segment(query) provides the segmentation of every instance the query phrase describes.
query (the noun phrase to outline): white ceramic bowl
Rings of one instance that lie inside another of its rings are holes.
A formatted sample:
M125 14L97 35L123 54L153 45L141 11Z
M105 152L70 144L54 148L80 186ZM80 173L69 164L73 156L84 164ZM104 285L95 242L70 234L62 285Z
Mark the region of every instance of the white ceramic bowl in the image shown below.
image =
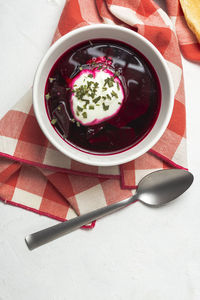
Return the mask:
M173 110L174 98L173 85L170 72L164 59L158 50L146 39L133 31L120 26L112 25L91 25L76 29L62 37L50 47L40 63L35 76L33 87L33 104L36 117L43 132L49 140L59 151L73 159L86 164L100 166L108 166L121 164L135 159L143 154L156 144L164 132L169 122ZM161 88L161 108L156 122L150 132L141 142L125 151L119 153L107 155L101 155L84 152L74 147L67 143L59 136L51 125L46 111L44 97L46 80L51 69L54 64L61 55L73 46L85 41L93 39L102 39L101 38L112 39L122 41L140 51L150 62L153 66L159 79Z

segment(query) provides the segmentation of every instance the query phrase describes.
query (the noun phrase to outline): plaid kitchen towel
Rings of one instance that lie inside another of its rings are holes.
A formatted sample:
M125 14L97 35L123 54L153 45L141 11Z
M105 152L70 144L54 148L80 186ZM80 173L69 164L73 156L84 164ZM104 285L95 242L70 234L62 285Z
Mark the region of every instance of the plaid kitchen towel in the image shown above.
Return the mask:
M150 0L68 0L63 11L54 37L53 42L66 33L81 26L99 23L109 23L124 26L136 31L152 42L158 49L164 57L172 73L175 90L175 103L172 118L165 133L156 145L146 154L135 160L120 166L108 167L98 167L85 165L72 160L57 151L48 141L39 128L32 107L32 96L31 89L0 121L0 198L7 203L14 205L63 221L72 217L121 200L129 197L133 194L140 179L145 175L156 170L174 167L187 169L186 154L185 111L184 88L181 57L176 33L172 23L167 14L158 6Z

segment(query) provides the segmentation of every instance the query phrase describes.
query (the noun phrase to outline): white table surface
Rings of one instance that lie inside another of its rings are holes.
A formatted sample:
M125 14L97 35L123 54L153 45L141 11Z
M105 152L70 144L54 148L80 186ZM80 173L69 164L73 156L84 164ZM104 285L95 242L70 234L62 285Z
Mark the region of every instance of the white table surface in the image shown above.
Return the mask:
M65 299L74 300L116 300L200 300L200 157L199 153L200 139L199 131L200 123L200 100L199 96L200 84L200 65L194 64L183 59L187 106L187 123L189 168L195 177L195 181L189 190L176 201L163 208L157 209L149 209L138 203L115 214L98 221L95 229L91 231L80 230L30 252L25 245L24 238L27 234L57 223L53 220L21 209L0 203L0 300L41 300L61 300ZM37 65L49 46L58 20L64 4L64 0L0 0L0 118L10 109L32 84Z

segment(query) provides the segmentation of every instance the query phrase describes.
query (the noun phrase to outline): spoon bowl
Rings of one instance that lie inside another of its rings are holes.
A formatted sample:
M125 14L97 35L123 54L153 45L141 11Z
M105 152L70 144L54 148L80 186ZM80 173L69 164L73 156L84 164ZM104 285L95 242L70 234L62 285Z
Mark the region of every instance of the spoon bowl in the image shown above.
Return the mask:
M138 200L149 206L159 207L173 200L179 196L183 193L189 188L193 181L193 175L189 172L185 170L175 169L168 170L164 170L158 171L151 173L146 176L140 181L138 185L137 194Z
M37 232L29 235L25 239L26 243L29 249L31 250L64 235L73 231L91 222L125 207L138 200L147 205L153 207L158 207L167 203L173 200L179 196L183 193L189 188L193 181L193 175L189 172L185 170L177 169L171 169L169 170L162 170L151 173L146 176L139 182L137 191L135 195L130 198L114 204L104 207L80 216Z

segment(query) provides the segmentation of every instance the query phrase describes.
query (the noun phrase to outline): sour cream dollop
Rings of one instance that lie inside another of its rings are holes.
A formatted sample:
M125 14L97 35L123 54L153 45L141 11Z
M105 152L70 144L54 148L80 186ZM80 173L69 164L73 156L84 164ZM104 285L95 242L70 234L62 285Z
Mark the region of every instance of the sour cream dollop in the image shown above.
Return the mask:
M73 78L71 86L72 91L72 95L70 100L71 110L76 121L80 122L81 124L86 126L93 125L100 123L116 115L119 111L122 105L124 98L124 93L123 89L122 84L119 78L114 76L114 73L109 70L110 69L97 69L93 70L85 69Z

